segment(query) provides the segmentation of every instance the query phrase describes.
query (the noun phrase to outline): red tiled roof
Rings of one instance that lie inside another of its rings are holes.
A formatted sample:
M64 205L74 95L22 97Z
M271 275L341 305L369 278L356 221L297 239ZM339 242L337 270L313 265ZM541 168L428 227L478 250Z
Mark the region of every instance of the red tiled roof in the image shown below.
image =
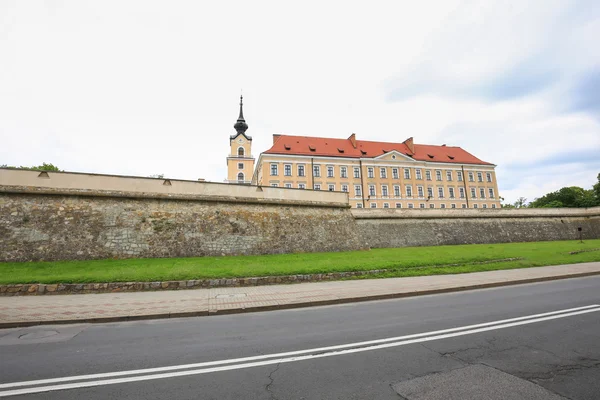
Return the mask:
M414 153L409 147L411 139L401 143L380 142L356 140L356 149L352 144L351 139L327 138L299 136L280 135L271 148L262 154L281 154L311 156L358 158L374 158L394 150L417 161L437 162L463 164L473 164L494 165L479 159L460 147L414 144Z

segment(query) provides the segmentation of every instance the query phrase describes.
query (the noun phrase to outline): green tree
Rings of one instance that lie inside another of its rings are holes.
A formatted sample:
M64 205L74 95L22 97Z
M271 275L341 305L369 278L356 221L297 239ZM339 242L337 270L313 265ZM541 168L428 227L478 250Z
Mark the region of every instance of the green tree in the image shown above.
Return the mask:
M595 194L598 206L599 204L600 206L600 172L597 177L597 183L593 185L593 190Z
M543 208L554 207L572 207L577 208L598 206L598 200L593 190L587 190L580 187L573 186L571 187L564 187L554 192L549 193L539 198L536 198L530 205L531 207L538 208L545 207Z
M527 198L521 197L520 197L515 201L514 205L513 203L514 208L524 208L528 206L527 203Z
M18 167L12 166L5 164L0 165L0 168L22 169L26 169L42 171L50 171L63 172L59 168L51 163L47 163L43 162L41 165L37 166L30 166L32 167L22 166Z

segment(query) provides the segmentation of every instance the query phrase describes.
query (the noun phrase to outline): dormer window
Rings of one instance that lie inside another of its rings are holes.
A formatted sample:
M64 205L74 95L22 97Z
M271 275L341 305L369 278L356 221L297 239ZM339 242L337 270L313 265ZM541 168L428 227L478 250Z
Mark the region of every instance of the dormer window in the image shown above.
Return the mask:
M310 145L308 146L310 151L312 152L316 151L316 148L313 146Z
M291 146L286 144L284 144L285 151L286 150L290 150L291 148Z
M368 154L367 153L367 151L363 150L361 150L361 154L364 155Z
M339 148L337 149L339 153L344 153L344 149Z
M456 159L455 158L454 156L448 155L448 158L452 160Z
M427 154L427 156L431 159L433 159L435 157L431 154Z

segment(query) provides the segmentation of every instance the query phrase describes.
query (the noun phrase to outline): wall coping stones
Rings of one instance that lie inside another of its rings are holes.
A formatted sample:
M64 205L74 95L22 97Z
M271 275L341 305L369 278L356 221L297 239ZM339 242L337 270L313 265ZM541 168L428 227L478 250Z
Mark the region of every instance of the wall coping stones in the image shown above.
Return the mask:
M18 284L0 285L0 296L47 295L76 294L107 293L165 290L179 290L222 287L238 287L309 282L314 282L336 280L349 277L379 274L388 271L385 269L376 270L295 275L236 278L203 279L176 281L140 282L84 283L34 284Z
M458 218L462 219L469 218L543 218L553 217L555 218L570 217L595 217L600 216L600 207L592 207L590 208L539 208L533 209L529 208L513 209L481 209L405 209L351 209L351 212L355 219L451 219Z

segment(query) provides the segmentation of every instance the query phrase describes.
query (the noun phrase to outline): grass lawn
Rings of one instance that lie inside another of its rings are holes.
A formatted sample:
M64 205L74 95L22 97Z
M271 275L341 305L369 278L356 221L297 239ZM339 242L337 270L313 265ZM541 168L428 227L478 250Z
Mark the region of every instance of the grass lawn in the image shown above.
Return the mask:
M116 259L82 261L0 263L0 284L25 283L72 283L181 280L192 279L243 277L277 275L306 274L383 269L389 269L385 273L368 276L369 278L411 276L457 273L600 261L600 240L587 240L583 243L572 241L468 245L400 248L348 252L288 254L280 255L206 257L192 258ZM520 260L485 264L473 264L478 262L502 259L521 258ZM571 255L569 252L587 249L591 251ZM444 266L449 264L460 264L455 266Z

